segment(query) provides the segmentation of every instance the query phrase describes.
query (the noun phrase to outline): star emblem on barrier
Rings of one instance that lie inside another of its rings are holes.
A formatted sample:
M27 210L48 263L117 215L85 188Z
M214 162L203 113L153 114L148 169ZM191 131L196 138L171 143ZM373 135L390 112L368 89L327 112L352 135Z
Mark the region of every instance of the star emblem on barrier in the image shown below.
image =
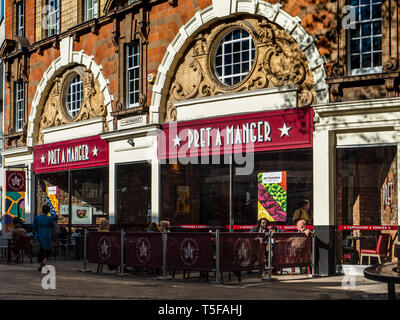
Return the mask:
M289 130L293 129L291 128L293 127L287 127L285 122L282 128L277 128L281 131L281 135L280 137L281 139L284 135L288 135L286 136L290 137L289 134Z

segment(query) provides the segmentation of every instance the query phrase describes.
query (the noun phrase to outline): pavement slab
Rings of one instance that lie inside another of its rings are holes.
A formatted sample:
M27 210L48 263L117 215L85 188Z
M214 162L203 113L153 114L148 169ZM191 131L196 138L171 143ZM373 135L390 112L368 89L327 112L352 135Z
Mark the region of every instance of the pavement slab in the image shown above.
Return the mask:
M209 283L200 278L198 273L191 273L189 278L184 279L182 271L173 278L169 274L166 280L159 275L152 275L144 272L122 276L104 266L103 273L96 273L97 265L88 264L87 269L93 272L82 272L82 261L70 260L51 260L48 264L54 266L56 273L56 289L43 289L42 281L46 274L40 273L37 269L38 265L29 263L19 264L0 264L0 300L115 300L251 300L387 300L387 284L372 281L360 276L351 277L342 275L337 276L312 278L304 274L294 274L273 275L273 281L264 281L260 279L257 272L242 272L242 282L233 274L229 282L227 272L223 276L225 281L221 284L216 284L214 277L210 274ZM396 293L400 288L396 284Z

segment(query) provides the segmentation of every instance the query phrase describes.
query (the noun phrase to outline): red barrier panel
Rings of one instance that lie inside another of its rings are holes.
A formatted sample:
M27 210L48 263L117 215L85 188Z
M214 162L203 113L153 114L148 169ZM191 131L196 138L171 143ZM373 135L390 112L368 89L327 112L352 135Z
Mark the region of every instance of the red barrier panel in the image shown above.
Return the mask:
M276 268L297 267L312 266L312 237L306 235L302 233L286 233L282 232L280 233L274 233L272 236L273 241L272 258L272 266Z
M261 233L220 233L220 271L250 270L261 269L265 268L265 244L264 239L265 235Z
M167 233L167 267L173 269L205 271L212 271L215 267L215 235L212 233Z
M121 263L121 232L89 232L88 247L88 259L89 263L109 264L118 265Z
M162 233L154 232L149 232L145 233L125 233L125 240L124 244L126 248L126 264L130 266L139 266L146 267L161 268L163 264L163 252Z
M397 231L398 230L398 226L387 226L369 225L338 225L338 230L381 230L393 230Z

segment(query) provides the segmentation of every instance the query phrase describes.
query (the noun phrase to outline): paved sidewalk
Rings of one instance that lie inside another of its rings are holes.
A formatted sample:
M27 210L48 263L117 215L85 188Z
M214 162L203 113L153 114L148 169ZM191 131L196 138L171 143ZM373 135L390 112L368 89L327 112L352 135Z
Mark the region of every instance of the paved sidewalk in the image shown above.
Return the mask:
M81 273L82 261L62 260L50 260L49 265L54 265L56 272L56 289L42 289L42 280L46 275L39 272L36 263L12 264L0 264L0 300L13 299L57 299L61 300L76 299L82 300L89 299L94 300L98 299L173 300L269 300L345 300L349 299L358 300L387 300L387 284L367 280L360 276L348 279L347 286L342 286L342 282L345 276L310 278L306 275L273 275L274 281L261 281L257 272L250 273L242 272L242 283L238 282L236 276L232 274L231 280L219 285L211 282L215 280L211 276L208 283L202 281L197 274L191 274L189 279L183 279L182 272L173 279L163 280L156 276L143 273L125 276L117 276L115 271L111 273L105 265L103 274L96 274L97 265L87 265L93 272ZM224 280L228 280L228 274L224 273ZM399 292L400 287L396 284L396 292Z

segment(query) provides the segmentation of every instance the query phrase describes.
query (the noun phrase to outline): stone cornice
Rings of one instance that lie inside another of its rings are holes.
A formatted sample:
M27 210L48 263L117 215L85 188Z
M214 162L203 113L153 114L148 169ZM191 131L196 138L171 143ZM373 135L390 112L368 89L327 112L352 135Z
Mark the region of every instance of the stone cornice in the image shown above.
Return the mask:
M383 112L387 112L391 110L398 112L400 111L400 98L387 98L383 99L375 99L355 101L339 102L335 102L327 104L319 104L313 106L315 112L321 117L325 117L335 115L355 114L364 113Z

